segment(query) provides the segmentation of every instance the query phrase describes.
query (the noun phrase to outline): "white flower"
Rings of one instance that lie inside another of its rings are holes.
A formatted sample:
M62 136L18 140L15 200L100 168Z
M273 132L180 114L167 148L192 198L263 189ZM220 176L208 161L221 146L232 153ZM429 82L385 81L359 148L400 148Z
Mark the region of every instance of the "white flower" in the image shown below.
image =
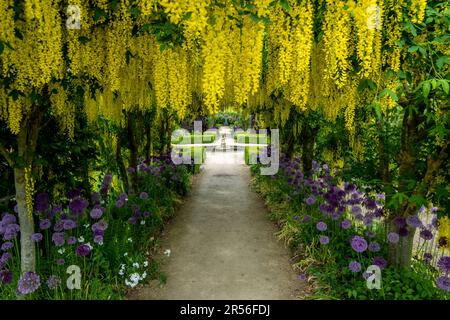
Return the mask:
M134 262L132 266L135 268L139 268L139 266L140 268L139 263L135 262L135 264Z
M84 240L85 240L83 236L81 236L78 238L78 242L84 242Z
M148 261L144 261L143 266L146 267L148 266Z
M84 244L87 245L90 249L91 250L94 248L92 246L89 242Z
M60 254L63 254L65 252L65 248L62 248L58 250L59 255Z
M171 250L170 249L166 249L164 252L165 255L169 257L171 253Z
M143 225L145 225L145 220L141 220L140 224Z
M128 238L128 240L127 238L128 242L133 242L132 238Z
M124 275L124 270L122 269L120 269L118 274L122 276Z
M84 226L85 228L89 228L90 226L89 222L88 224L85 224ZM84 241L84 240L83 239L83 241ZM81 242L81 241L80 240L80 242Z
M128 279L125 279L125 284L130 287L132 288L136 286L138 283L128 281Z
M125 257L129 255L128 254L126 251L124 254Z
M141 276L140 280L144 280L147 276L147 274L145 271Z

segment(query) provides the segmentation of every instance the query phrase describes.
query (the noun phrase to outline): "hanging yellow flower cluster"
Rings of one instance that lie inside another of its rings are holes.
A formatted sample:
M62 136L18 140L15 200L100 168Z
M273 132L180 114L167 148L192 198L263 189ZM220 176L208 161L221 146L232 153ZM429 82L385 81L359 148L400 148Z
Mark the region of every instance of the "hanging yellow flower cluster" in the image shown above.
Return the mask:
M237 39L233 38L230 42L230 46L233 46L231 52L230 52L232 56L230 60L234 63L233 68L233 76L234 98L237 104L240 105L246 103L250 95L256 93L260 85L260 81L262 62L263 36L264 26L261 22L257 23L253 22L249 16L243 17L243 23L242 28L237 28L236 31L238 34Z
M64 87L58 83L54 84L50 86L51 93L50 100L52 107L60 126L61 130L66 133L69 138L73 139L74 135L75 123L75 106L68 97L68 93Z
M153 76L153 80L157 105L161 108L170 107L177 112L180 117L183 117L191 100L191 90L188 61L188 53L185 48L167 49L162 51L158 48L155 52L155 62Z
M410 11L411 21L414 23L422 23L424 19L426 6L427 6L427 0L412 0L411 3Z
M308 101L310 80L310 65L313 42L313 9L311 1L307 0L292 8L293 13L292 34L291 40L293 52L292 63L292 71L287 91L289 100L302 110L306 110L306 105Z
M154 10L157 3L155 0L137 0L138 4L138 6L142 14L146 16L150 15Z
M372 0L363 0L358 2L353 10L354 14L354 19L356 27L357 44L356 49L357 56L360 62L360 76L368 78L373 77L380 71L381 65L381 39L382 17L382 1Z
M348 72L350 68L350 64L349 59L351 55L350 43L351 31L350 16L349 11L346 7L346 1L338 0L328 0L324 20L324 34L325 58L326 67L325 72L325 77L333 80L340 89L347 83L348 77Z
M203 38L204 40L202 47L203 65L203 71L202 82L204 98L204 102L209 112L214 114L218 111L219 103L224 96L225 88L225 71L226 65L225 61L226 51L228 50L227 43L225 25L227 17L223 13L222 11L217 11L215 24L209 25L207 27Z
M125 55L128 48L131 35L132 26L132 22L129 10L129 4L128 0L123 0L120 9L116 14L111 24L108 29L106 38L108 50L107 52L106 63L107 68L106 73L110 90L115 91L120 88L120 72L126 63L126 59Z

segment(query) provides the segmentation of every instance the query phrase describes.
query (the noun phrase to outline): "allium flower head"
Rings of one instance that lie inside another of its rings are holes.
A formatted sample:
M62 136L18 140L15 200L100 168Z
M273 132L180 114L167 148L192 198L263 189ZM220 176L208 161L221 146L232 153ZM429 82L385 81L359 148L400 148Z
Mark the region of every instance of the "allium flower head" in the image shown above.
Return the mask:
M9 284L11 283L13 279L13 275L11 271L5 270L1 270L0 273L0 284Z
M47 281L47 285L50 290L53 290L57 288L61 282L60 278L59 277L55 275L51 275L48 279Z
M380 244L374 241L374 242L369 243L368 248L369 251L374 252L379 252L381 250L380 245Z
M450 256L443 256L438 260L437 265L441 272L445 273L446 275L450 273Z
M39 222L39 226L41 230L45 230L49 228L50 228L51 224L50 220L48 219L44 219Z
M387 236L389 242L393 244L395 244L399 242L399 236L398 234L394 232L390 232Z
M141 192L139 196L141 200L142 199L143 200L148 199L148 193L146 192Z
M90 213L91 218L94 219L98 219L102 216L103 212L101 208L93 208Z
M1 247L2 252L3 251L7 251L9 250L14 246L12 242L7 241L3 243Z
M64 245L65 241L64 237L64 233L60 232L54 232L52 236L52 240L56 246L60 246Z
M325 245L329 243L329 238L328 236L324 236L322 235L319 240L320 244Z
M328 230L327 229L327 224L325 222L321 221L319 221L316 225L317 230L322 231Z
M310 221L311 220L311 216L309 215L305 215L302 220L303 223L306 223Z
M429 240L433 239L433 235L431 231L427 229L424 229L420 231L420 237L424 239L425 240Z
M442 276L438 278L437 277L436 283L439 288L448 292L450 292L450 277L446 276Z
M416 215L411 215L407 217L406 222L409 226L414 228L418 228L422 226L422 222L418 216Z
M431 253L424 253L423 257L424 257L425 262L430 263L433 257Z
M77 241L76 237L74 236L70 236L69 238L68 236L67 243L70 245L72 245L76 243Z
M373 258L373 264L378 266L379 267L381 268L379 269L384 269L387 265L387 261L382 257L381 256L377 256Z
M39 288L40 284L40 278L36 273L32 272L26 272L20 277L17 290L21 295L25 295L30 294L34 292Z
M306 200L305 199L306 204L310 206L314 204L316 201L316 199L314 195L309 196Z
M70 219L64 219L63 226L64 230L70 230L76 228L76 224L74 220Z
M43 237L44 236L40 233L35 233L31 235L31 240L34 242L38 242L42 241Z
M88 204L89 204L87 200L79 196L71 200L69 204L69 208L73 215L81 215L88 206Z
M361 270L361 264L359 262L355 261L351 261L349 264L348 268L353 272L360 272Z
M363 238L359 236L354 236L351 241L351 246L355 251L360 253L366 251L368 247L367 241Z
M76 251L76 255L80 257L85 257L89 255L91 251L91 247L86 244L83 244L78 247L77 247Z
M346 219L342 221L341 224L341 228L345 230L350 228L352 224L352 222L348 219Z

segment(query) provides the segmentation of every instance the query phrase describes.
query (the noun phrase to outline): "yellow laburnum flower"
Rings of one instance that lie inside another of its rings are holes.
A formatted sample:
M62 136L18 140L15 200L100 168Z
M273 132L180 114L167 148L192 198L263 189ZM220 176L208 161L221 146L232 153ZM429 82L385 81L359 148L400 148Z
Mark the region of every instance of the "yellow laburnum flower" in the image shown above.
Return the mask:
M419 23L423 22L425 15L425 11L427 4L427 0L412 0L411 2L410 11L411 21L414 23Z

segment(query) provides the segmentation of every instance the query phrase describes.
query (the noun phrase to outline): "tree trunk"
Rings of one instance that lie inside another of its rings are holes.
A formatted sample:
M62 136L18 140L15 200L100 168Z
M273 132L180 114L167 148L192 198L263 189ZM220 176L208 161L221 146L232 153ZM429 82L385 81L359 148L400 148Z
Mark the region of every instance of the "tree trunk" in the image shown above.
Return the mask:
M130 166L135 170L130 173L129 193L133 195L136 191L137 183L137 173L138 155L137 144L135 134L134 125L134 119L133 115L130 111L127 118L128 124L128 138L130 153Z
M21 265L21 273L35 271L36 266L35 257L35 245L31 240L31 236L34 232L34 227L33 212L30 212L26 202L26 176L25 169L28 168L31 175L31 170L39 132L42 115L37 107L34 105L32 111L27 119L23 122L23 126L17 137L18 158L14 166L14 179L16 195L17 209L20 227L20 243Z
M314 152L314 148L316 137L318 132L318 128L312 128L306 123L305 123L302 130L302 158L303 170L306 175L310 175L312 168L312 164Z
M398 192L411 196L415 187L411 188L411 181L419 181L417 163L418 161L419 135L418 125L423 121L421 117L418 113L411 114L405 110L403 120L401 142L401 146L399 154L399 171ZM399 243L395 245L391 245L389 251L389 262L393 265L403 268L410 268L411 264L412 252L415 229L408 227L408 235L401 238ZM396 217L406 217L413 214L417 211L416 205L407 200L396 209L394 213L390 215L388 223L388 230L398 233L398 229L393 222Z
M152 150L151 131L151 123L145 125L146 142L145 149L145 156L147 160L151 158L152 154Z
M127 173L126 170L121 152L121 145L122 143L120 135L118 135L117 143L116 148L116 160L119 170L120 175L122 179L124 185L124 189L127 191L129 190L129 186Z

